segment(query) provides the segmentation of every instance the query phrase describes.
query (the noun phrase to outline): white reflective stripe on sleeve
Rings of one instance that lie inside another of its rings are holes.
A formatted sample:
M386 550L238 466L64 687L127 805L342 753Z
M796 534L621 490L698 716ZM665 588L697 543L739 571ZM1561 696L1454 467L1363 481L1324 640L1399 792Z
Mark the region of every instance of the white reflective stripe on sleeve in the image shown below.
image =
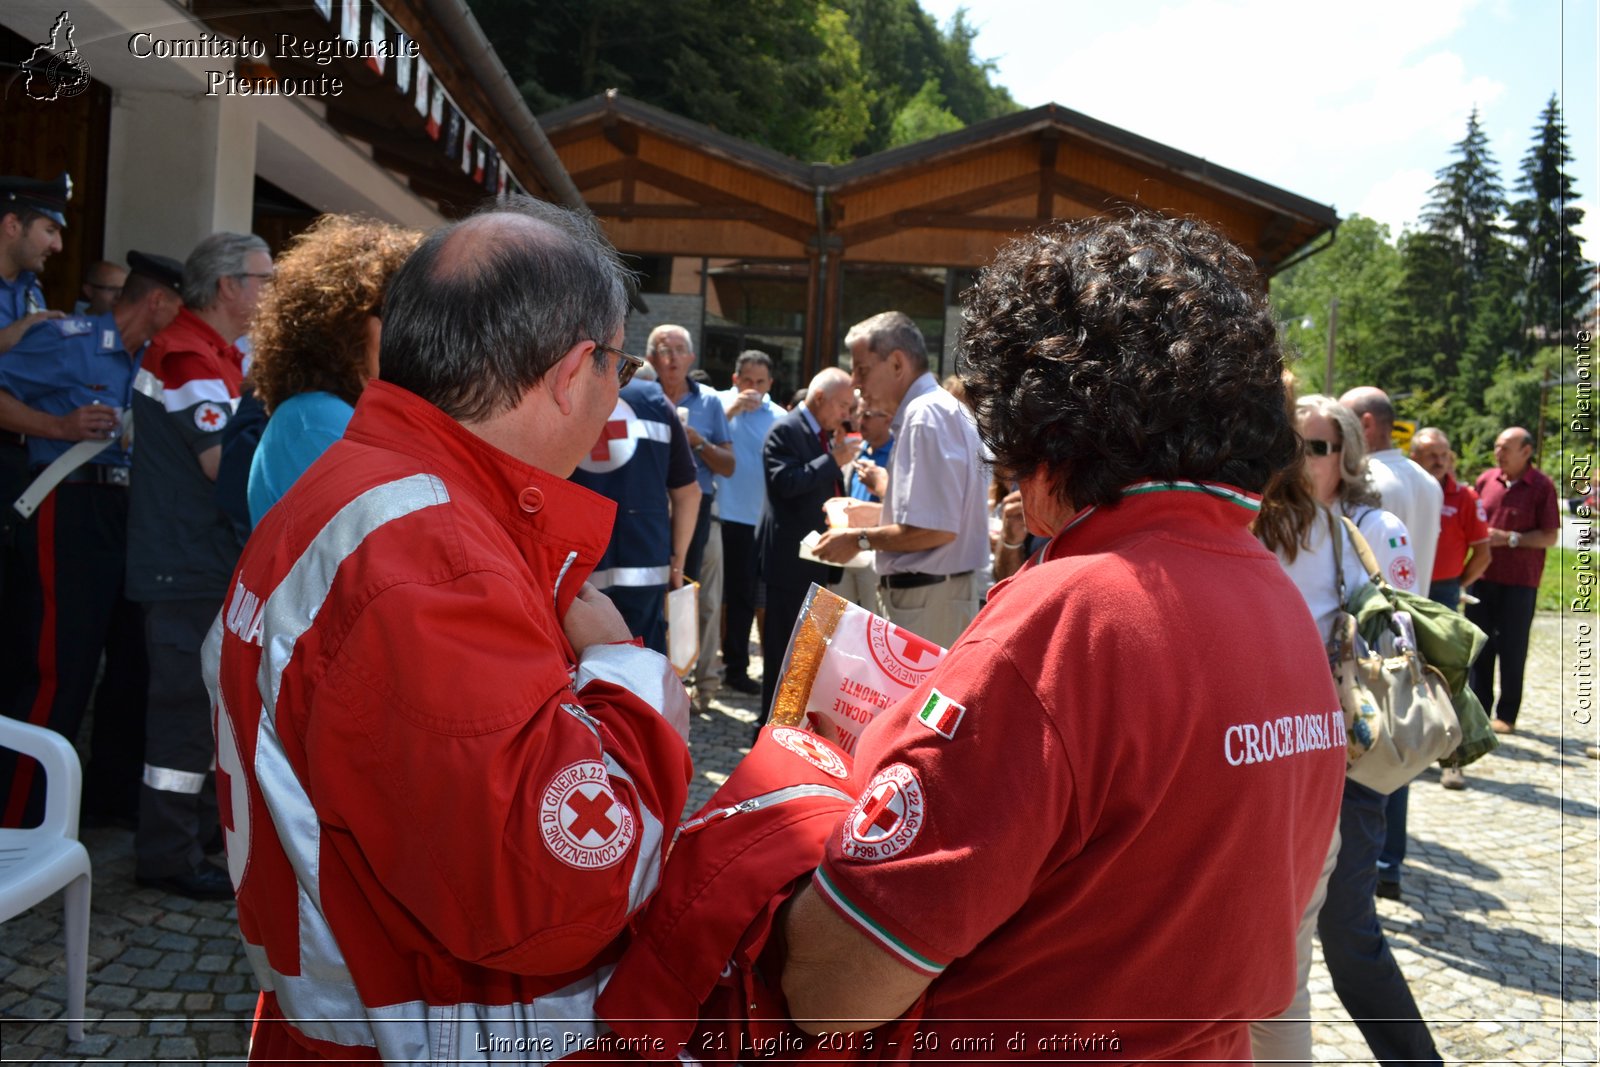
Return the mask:
M237 399L230 396L227 386L221 379L195 379L178 386L164 389L163 403L168 413L181 412L203 401L209 401L233 408L237 403Z
M602 681L614 684L633 693L671 722L688 721L688 695L667 658L651 650L624 644L591 645L581 653L573 689L580 694L590 682Z
M387 523L432 506L448 503L450 498L444 483L432 475L418 474L370 489L342 508L316 536L268 599L263 613L259 688L263 698L263 715L274 718L283 675L299 638L310 628L328 594L338 568L369 535Z
M664 586L668 584L670 577L670 566L664 565L656 567L614 567L594 572L589 579L599 589L614 587L639 587Z
M318 981L304 976L286 976L272 970L262 947L245 942L245 952L264 990L273 991L294 1027L309 1037L347 1046L375 1047L388 1063L477 1062L505 1061L510 1053L519 1064L548 1062L526 1052L549 1047L552 1061L609 1031L594 1019L594 1005L613 973L610 965L559 990L524 1003L504 1005L461 1004L431 1005L418 1001L374 1007L357 1006L354 1014L301 1014L287 1008L288 1003L333 1005L339 998Z
M264 701L258 727L254 769L256 780L298 884L299 976L272 975L264 959L251 958L265 987L270 981L283 1009L308 1035L341 1044L372 1047L375 1043L343 955L327 922L320 898L320 826L315 809L286 755L274 722L282 679L299 638L311 627L326 599L339 566L375 531L385 524L428 507L449 502L445 485L434 476L419 474L370 489L345 506L322 528L263 606L262 653L258 687Z
M639 797L639 818L641 829L629 891L629 913L641 908L658 885L662 862L662 849L664 838L664 825ZM607 753L603 753L603 761L610 777L625 781L634 787L635 796L639 796L637 782Z
M144 764L142 779L144 785L154 790L182 794L197 795L202 791L206 777L205 772L190 772L170 768L156 767Z

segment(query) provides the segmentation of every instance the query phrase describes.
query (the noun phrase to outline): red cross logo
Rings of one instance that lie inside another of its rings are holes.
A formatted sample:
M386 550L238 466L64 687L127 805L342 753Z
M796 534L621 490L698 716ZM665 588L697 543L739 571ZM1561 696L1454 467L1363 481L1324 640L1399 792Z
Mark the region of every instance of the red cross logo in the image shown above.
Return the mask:
M201 421L208 426L215 425L219 417L217 412L213 409L207 409L201 415Z
M580 789L567 799L566 804L577 816L567 828L580 841L590 832L596 833L602 841L610 838L617 831L617 825L608 817L608 813L616 802L613 796L602 787L593 798L586 798Z
M890 634L900 639L904 648L898 654L910 666L915 668L920 666L925 655L937 657L941 649L938 645L891 624Z
M1397 586L1404 589L1410 589L1414 583L1414 577L1410 562L1403 558L1395 559L1391 569Z
M597 462L603 462L609 459L610 449L610 441L624 439L628 436L626 420L611 420L606 423L602 430L599 438L590 453L590 458Z
M889 805L900 793L899 787L893 782L886 782L872 793L861 814L860 833L876 829L886 835L892 832L900 820L900 814L896 811L890 810Z

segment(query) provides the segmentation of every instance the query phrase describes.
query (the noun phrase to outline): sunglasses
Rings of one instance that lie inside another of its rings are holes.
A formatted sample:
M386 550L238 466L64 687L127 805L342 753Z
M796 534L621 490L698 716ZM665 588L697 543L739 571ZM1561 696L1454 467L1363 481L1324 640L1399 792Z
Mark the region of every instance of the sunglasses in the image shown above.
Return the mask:
M634 376L637 370L645 364L645 360L641 357L635 356L614 347L595 341L596 350L621 357L618 366L618 376L619 388L628 384Z
M1332 454L1342 453L1342 444L1319 439L1307 438L1304 442L1307 453L1313 456L1322 457Z

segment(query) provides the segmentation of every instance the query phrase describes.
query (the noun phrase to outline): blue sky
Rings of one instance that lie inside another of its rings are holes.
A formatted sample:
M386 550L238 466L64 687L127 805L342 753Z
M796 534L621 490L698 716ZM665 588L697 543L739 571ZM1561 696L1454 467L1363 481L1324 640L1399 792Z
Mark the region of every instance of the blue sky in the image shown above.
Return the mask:
M1026 108L1051 101L1335 207L1342 217L1358 211L1388 224L1394 232L1415 219L1476 105L1509 194L1544 103L1554 91L1562 103L1584 223L1585 255L1600 256L1600 177L1596 170L1597 29L1596 0L1347 0L1338 5L1259 0L1159 0L1118 5L1086 0L921 0L923 8L943 25L962 5L979 31L975 53L998 61L998 78Z

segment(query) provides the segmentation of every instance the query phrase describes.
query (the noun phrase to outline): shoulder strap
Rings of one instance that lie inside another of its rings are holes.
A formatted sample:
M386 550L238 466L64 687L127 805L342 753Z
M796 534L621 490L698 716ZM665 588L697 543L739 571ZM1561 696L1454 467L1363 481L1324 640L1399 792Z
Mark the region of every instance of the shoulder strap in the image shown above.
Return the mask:
M1347 517L1341 517L1362 564L1374 584L1382 584L1381 572L1370 546L1354 522Z

